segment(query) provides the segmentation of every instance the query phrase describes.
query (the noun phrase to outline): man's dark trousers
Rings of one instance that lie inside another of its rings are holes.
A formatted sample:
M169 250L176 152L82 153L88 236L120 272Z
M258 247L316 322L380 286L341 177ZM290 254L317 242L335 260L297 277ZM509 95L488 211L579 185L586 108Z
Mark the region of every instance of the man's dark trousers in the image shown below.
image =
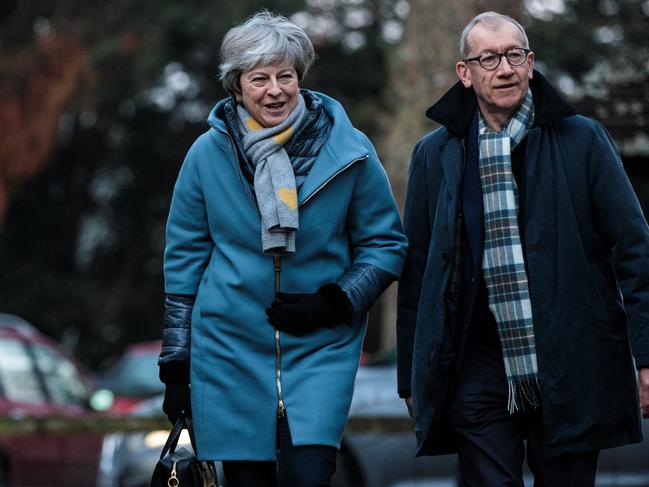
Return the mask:
M527 439L527 462L535 478L534 487L592 487L594 484L599 450L550 458L545 454L542 439L542 420L540 411L523 411L510 415L507 409L508 390L500 345L493 316L486 306L486 291L482 285L476 304L476 312L468 330L462 358L455 375L447 410L448 421L454 432L454 442L459 454L461 485L470 487L523 486L522 464L526 453L523 439Z

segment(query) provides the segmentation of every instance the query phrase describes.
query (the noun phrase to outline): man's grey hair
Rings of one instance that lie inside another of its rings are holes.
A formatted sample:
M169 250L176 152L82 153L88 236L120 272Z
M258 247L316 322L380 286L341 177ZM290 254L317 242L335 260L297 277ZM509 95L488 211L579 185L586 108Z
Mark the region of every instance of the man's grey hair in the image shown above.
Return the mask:
M292 66L296 70L299 81L303 79L314 60L315 56L313 45L304 30L290 21L284 16L273 14L267 11L260 11L241 24L234 27L228 31L223 40L221 48L221 63L219 67L219 77L226 91L233 96L240 91L239 80L241 73L260 65L278 65L287 64Z
M506 22L510 22L518 28L521 34L522 47L529 48L529 41L523 26L516 20L509 16L492 11L488 11L480 14L473 18L467 25L462 32L460 39L460 55L462 60L468 57L470 50L467 40L470 31L478 24L482 24L488 28L496 28Z

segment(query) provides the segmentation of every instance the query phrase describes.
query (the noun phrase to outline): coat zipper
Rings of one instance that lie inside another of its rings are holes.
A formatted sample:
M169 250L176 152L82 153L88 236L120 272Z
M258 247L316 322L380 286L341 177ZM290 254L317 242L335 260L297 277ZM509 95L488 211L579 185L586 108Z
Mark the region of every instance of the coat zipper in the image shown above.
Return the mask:
M283 401L281 379L281 358L280 335L280 331L276 329L275 332L275 348L276 380L277 396L278 400L277 407L277 418L284 418L286 411ZM280 284L281 268L281 255L273 254L275 283L275 293L279 292L281 288Z

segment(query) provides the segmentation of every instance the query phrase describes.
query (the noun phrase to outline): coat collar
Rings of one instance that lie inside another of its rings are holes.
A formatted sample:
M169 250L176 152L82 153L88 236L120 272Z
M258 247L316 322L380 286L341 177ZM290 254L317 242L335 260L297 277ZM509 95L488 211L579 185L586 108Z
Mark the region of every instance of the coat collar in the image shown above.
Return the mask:
M473 89L465 88L459 81L449 90L433 105L426 112L426 116L434 121L446 126L450 131L462 136L467 133L477 106L477 99ZM536 69L530 84L533 96L535 112L535 126L539 126L555 120L575 115L576 111Z
M369 152L359 131L355 129L341 104L336 100L318 92L310 92L322 100L324 109L332 121L332 127L327 141L322 148L308 175L298 193L298 201L300 205L308 200L338 174L345 170L356 162L368 158Z
M300 205L308 200L339 173L343 171L354 163L367 158L369 153L365 140L359 131L354 128L342 105L336 100L321 93L313 91L302 90L307 96L316 97L322 101L324 110L332 122L331 130L327 141L322 148L308 175L298 193L298 204ZM226 98L218 103L212 110L208 118L208 122L215 130L229 134L228 127L224 119L225 104L231 102L231 98ZM239 161L234 161L235 166Z

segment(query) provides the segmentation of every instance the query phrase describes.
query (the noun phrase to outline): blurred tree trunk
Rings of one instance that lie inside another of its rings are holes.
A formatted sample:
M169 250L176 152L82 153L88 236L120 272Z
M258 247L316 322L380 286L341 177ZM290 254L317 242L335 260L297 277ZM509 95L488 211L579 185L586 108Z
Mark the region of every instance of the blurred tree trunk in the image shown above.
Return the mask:
M410 13L405 23L402 41L391 60L389 80L386 85L386 95L390 111L381 123L383 136L378 139L378 150L389 176L399 207L403 208L410 154L417 140L433 127L433 123L425 117L424 111L456 82L455 64L459 58L459 37L465 25L476 15L487 10L494 10L520 20L522 11L522 0L517 0L410 0ZM396 284L383 295L381 302L381 338L383 348L395 344Z
M0 62L0 124L3 136L0 140L0 230L4 220L12 190L26 180L39 174L45 166L55 145L60 121L67 104L74 95L87 55L86 51L73 40L50 36L38 38L34 45L11 55L5 55ZM7 79L6 73L11 73L12 77Z

